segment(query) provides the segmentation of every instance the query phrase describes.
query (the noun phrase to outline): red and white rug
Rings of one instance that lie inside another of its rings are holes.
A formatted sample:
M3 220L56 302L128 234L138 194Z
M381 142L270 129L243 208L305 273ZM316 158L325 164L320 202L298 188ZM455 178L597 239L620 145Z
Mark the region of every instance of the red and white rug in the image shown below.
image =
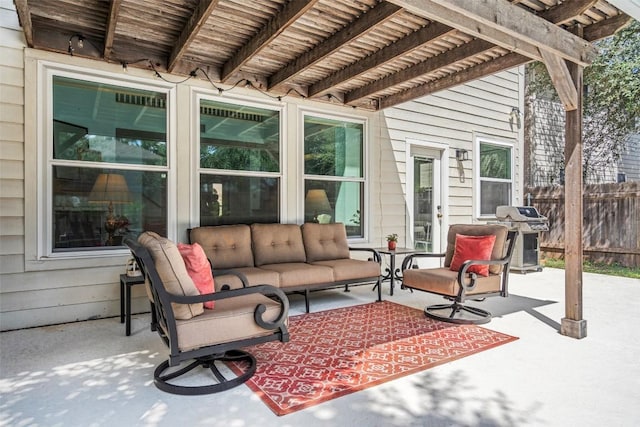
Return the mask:
M278 415L285 415L310 406L442 364L513 341L518 338L473 325L456 325L428 319L421 310L386 301L290 317L289 330L291 339L288 343L272 342L251 347L246 349L257 358L257 372L246 384ZM237 371L243 369L242 365L232 364L231 368Z

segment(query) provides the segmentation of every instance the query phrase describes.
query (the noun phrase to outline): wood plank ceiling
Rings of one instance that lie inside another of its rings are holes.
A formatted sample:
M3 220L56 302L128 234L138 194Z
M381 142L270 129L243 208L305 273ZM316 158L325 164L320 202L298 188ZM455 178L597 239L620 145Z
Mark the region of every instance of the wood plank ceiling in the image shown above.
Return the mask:
M561 80L566 74L566 60L586 67L596 54L590 42L611 35L632 19L604 0L387 0L14 0L27 43L32 48L54 51L142 68L208 80L221 89L236 85L246 85L274 97L293 96L373 110L378 110L535 60L544 60L551 73ZM560 97L570 110L573 93L569 90Z

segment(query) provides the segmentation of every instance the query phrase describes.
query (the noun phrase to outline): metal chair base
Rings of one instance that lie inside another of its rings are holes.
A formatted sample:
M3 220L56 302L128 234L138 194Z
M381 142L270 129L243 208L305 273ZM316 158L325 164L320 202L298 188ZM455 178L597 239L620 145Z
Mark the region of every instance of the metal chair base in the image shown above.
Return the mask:
M492 316L490 312L474 307L461 304L457 302L454 302L450 304L440 304L428 306L423 310L426 316L433 319L456 324L484 324L490 322Z
M199 395L210 394L228 390L242 384L254 375L257 363L255 357L249 353L241 350L232 350L221 354L194 359L194 361L183 367L173 371L165 372L170 368L168 360L157 366L154 372L154 382L157 388L168 393L182 395ZM169 382L180 377L198 367L209 369L214 377L214 384L210 384L198 386L182 385ZM223 363L227 361L244 361L249 365L248 369L242 374L230 379L225 378L216 365L218 363Z

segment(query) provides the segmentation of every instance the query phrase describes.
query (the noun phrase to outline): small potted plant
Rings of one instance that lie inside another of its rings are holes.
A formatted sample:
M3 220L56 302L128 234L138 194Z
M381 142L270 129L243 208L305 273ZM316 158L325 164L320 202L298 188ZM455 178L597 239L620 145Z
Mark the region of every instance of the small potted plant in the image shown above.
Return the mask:
M388 249L391 250L395 250L397 245L398 237L399 236L395 233L394 233L386 236L386 237L388 244Z

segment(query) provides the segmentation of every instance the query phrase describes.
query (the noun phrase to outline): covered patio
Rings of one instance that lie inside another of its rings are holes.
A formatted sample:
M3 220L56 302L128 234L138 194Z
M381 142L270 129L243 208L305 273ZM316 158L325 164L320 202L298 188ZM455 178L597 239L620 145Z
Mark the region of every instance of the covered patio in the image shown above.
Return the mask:
M567 112L566 189L568 215L565 248L567 261L565 309L561 329L563 334L578 338L586 337L586 322L582 315L581 222L582 201L581 128L582 70L597 54L591 42L613 34L632 19L611 2L600 0L559 1L499 0L468 1L422 0L339 0L238 2L229 0L192 1L188 0L131 2L126 0L71 2L44 0L14 0L27 45L32 48L120 64L124 71L133 67L147 70L163 80L198 79L207 81L222 94L241 86L278 100L293 97L367 110L377 111L536 60L545 63Z
M518 337L514 342L406 377L352 394L279 418L245 385L217 395L182 397L161 392L153 384L153 368L166 356L166 349L155 333L149 330L149 314L135 315L131 337L124 337L124 328L117 318L111 318L0 333L1 410L0 425L109 426L113 425L162 426L185 425L229 426L491 426L636 426L640 416L640 366L637 362L638 329L623 326L640 322L640 299L636 280L584 273L584 297L590 322L589 339L569 340L558 333L558 320L564 314L564 270L546 268L540 273L511 276L511 297L489 299L483 303L496 315L487 328ZM320 310L371 302L371 288L358 286L350 293L322 292L315 296L314 307ZM419 308L442 299L422 293L397 291L392 298L385 283L383 299ZM291 315L304 313L304 300L293 296ZM626 296L621 310L620 295Z

